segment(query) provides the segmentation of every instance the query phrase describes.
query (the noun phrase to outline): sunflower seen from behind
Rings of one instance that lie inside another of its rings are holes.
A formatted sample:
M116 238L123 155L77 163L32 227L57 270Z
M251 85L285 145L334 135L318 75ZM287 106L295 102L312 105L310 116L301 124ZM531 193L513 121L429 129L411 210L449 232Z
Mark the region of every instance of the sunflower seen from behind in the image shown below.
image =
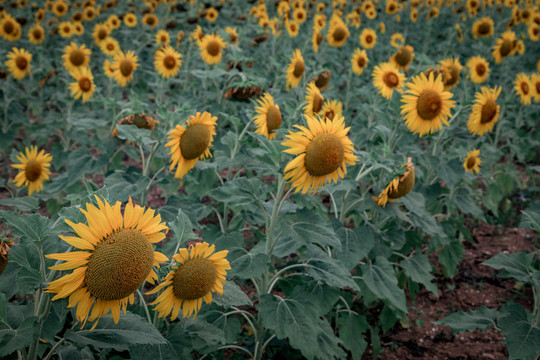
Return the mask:
M203 37L199 44L200 55L204 62L210 65L218 64L221 60L223 54L223 50L226 46L226 44L222 38L218 35L212 34L208 34Z
M275 130L279 128L282 122L282 117L281 112L278 105L275 104L273 97L269 93L265 93L262 97L257 100L258 105L255 109L257 114L254 118L254 122L257 127L255 131L257 133L265 136L270 140L274 139L276 136Z
M289 66L287 67L286 74L286 87L289 91L291 87L296 88L299 84L305 71L305 63L302 55L300 49L295 49L290 60Z
M22 48L16 48L14 46L7 56L8 59L5 64L8 70L16 80L20 80L27 76L31 74L31 66L32 54L26 50Z
M480 156L480 150L473 150L469 152L468 152L465 160L463 164L464 169L469 172L474 173L478 173L480 170L481 161Z
M96 196L97 207L90 203L86 203L86 209L80 209L84 215L87 223L74 223L67 219L65 221L78 236L58 236L64 241L78 250L46 255L47 258L66 262L49 267L53 270L74 270L69 274L65 275L49 283L46 292L57 294L51 300L69 297L69 308L77 306L76 319L84 326L87 321L92 322L107 315L110 311L114 322L118 324L121 309L125 312L128 302L134 304L134 292L146 281L154 284L158 277L152 268L168 260L166 256L154 250L152 245L163 240L168 229L159 214L155 216L155 210L134 205L130 197L122 215L121 209L122 205L119 201L111 206L107 201ZM97 325L97 320L92 328Z
M128 51L125 53L120 49L114 56L114 61L111 66L114 68L114 72L113 76L116 81L120 86L125 87L133 78L133 72L137 69L138 65L138 58L133 51Z
M472 108L472 111L469 117L467 126L470 133L474 135L480 136L488 132L492 131L494 126L499 119L500 113L500 107L496 102L501 91L501 87L490 88L486 87L482 87L481 92L477 92L475 96L475 103Z
M409 157L400 172L396 174L387 186L377 197L373 197L373 200L380 206L384 207L388 202L392 203L393 201L402 197L406 195L413 189L415 182L415 173L414 166L412 162L410 157Z
M182 55L176 51L170 46L166 46L165 48L161 48L157 50L154 56L154 66L157 72L164 78L175 77L178 73L182 64L181 59Z
M12 167L18 169L19 173L15 177L13 181L17 187L28 186L28 195L31 196L34 192L37 193L43 189L43 182L48 179L51 173L49 169L52 161L52 156L43 150L38 153L38 149L35 145L25 149L24 153L21 152L15 156L20 163L10 165Z
M361 75L366 67L369 60L366 51L361 49L357 48L353 54L351 58L351 65L353 73L357 75Z
M290 131L282 145L288 148L283 152L297 156L287 164L284 170L284 178L291 183L296 192L300 191L304 194L308 192L316 193L320 187L332 182L337 182L339 178L343 178L347 172L346 165L354 165L358 159L354 154L353 142L346 136L350 128L345 126L343 117L339 115L331 121L327 121L322 117L305 116L307 127L295 125L299 132Z
M202 113L198 112L196 114L189 117L186 123L186 127L178 125L170 131L167 139L171 140L164 146L169 148L169 153L171 156L170 172L176 167L176 170L174 174L175 178L182 179L186 173L192 169L199 160L203 160L211 156L210 147L216 134L215 127L218 119L207 112Z
M514 32L509 30L502 34L500 38L497 39L492 51L492 55L494 59L496 64L498 64L502 62L504 58L514 55L516 51L517 41L516 36Z
M383 97L387 99L391 99L393 94L394 89L400 90L399 89L404 86L405 80L405 76L398 69L394 64L390 62L378 64L374 69L372 74L373 80L373 85L377 88L379 92Z
M474 56L467 61L466 65L469 70L469 77L472 82L477 84L481 84L485 82L489 76L490 72L489 64L487 60L481 56Z
M72 71L71 74L76 81L71 83L70 83L69 87L71 94L76 100L82 97L82 102L84 103L92 97L95 89L94 79L89 67L77 69Z

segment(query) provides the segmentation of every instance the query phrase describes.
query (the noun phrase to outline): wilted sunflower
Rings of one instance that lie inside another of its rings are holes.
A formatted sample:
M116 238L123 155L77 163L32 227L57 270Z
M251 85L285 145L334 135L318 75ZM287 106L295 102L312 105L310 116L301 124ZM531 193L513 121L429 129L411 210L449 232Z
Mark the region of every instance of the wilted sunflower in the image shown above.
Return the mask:
M481 56L474 56L467 61L466 65L469 69L469 75L470 79L473 83L480 84L484 83L487 79L489 75L490 70L489 68L489 64L487 60Z
M507 31L502 34L502 36L496 40L496 44L493 48L492 55L495 60L496 65L497 64L501 63L503 59L514 54L516 51L517 40L514 31Z
M218 64L221 60L223 53L222 49L226 48L226 44L223 39L219 35L213 34L208 34L203 37L199 44L200 55L204 62L210 65Z
M5 13L0 23L0 34L4 40L12 42L18 40L21 36L22 32L21 28L21 24L12 16L6 13Z
M402 96L401 114L403 114L407 126L412 133L417 133L421 136L441 130L443 123L449 125L447 119L450 115L451 109L455 106L455 102L451 99L453 94L444 90L444 86L440 75L436 77L432 71L427 78L423 72L418 76L413 77L411 82L407 84L409 89Z
M162 29L158 31L155 36L155 41L157 45L162 45L160 44L169 45L170 41L170 37L169 33L165 30Z
M196 318L203 301L208 304L212 304L212 292L222 295L227 270L231 269L229 263L226 259L228 249L214 253L215 245L210 245L205 242L190 245L189 249L183 248L172 257L176 263L161 283L146 294L153 294L165 289L151 305L155 305L160 317L171 315L171 322L177 318L182 308L183 318L192 316Z
M520 102L524 105L530 105L532 98L532 84L530 78L526 74L522 73L518 73L516 76L514 88L516 92L520 97Z
M99 24L99 23L94 26L94 27L92 35L95 44L99 46L101 42L105 40L110 34L110 29L108 25L104 24Z
M481 92L477 92L475 96L475 103L472 108L472 111L468 120L468 130L474 135L480 136L487 132L492 131L495 124L499 120L500 110L500 106L495 103L501 91L501 87L496 87L491 89L486 87L482 87Z
M321 186L325 186L326 183L335 182L346 175L346 164L354 165L358 159L353 153L353 144L347 136L350 127L345 128L343 116L336 116L333 121L325 121L323 117L306 116L307 127L295 125L300 131L295 133L291 132L287 135L287 140L280 144L287 147L284 152L297 156L288 163L284 170L284 178L292 183L291 187L296 188L295 192L302 191L302 193L311 192L316 193Z
M533 97L535 102L540 102L540 73L536 73L531 75L530 79Z
M62 56L64 68L69 72L71 72L77 69L88 67L89 65L91 50L83 44L79 47L76 43L72 42L64 48L64 53Z
M329 70L324 70L315 77L313 81L314 81L316 86L318 87L320 91L322 91L329 85L331 76L331 71Z
M33 44L37 45L42 43L45 39L45 32L43 27L37 23L36 22L29 30L28 35L29 41Z
M382 96L387 99L391 99L393 94L393 89L398 89L404 86L405 80L405 76L398 69L394 64L389 62L386 62L379 65L375 66L372 76L374 85L379 91Z
M101 42L99 46L103 53L110 56L114 56L120 49L120 46L117 40L110 36L109 36Z
M123 20L125 25L132 28L136 26L137 24L137 16L133 13L130 12L130 13L125 14Z
M408 45L406 46L400 46L398 50L393 55L390 60L393 64L397 66L397 68L401 70L408 71L409 69L409 65L412 61L415 55L413 46Z
M308 84L306 91L306 103L304 106L304 114L307 116L312 116L319 113L322 108L323 103L324 99L318 87L316 86L314 80Z
M159 21L158 17L154 14L150 13L144 15L142 21L143 25L147 25L151 28L153 28L158 25Z
M152 244L163 240L168 229L160 215L154 216L155 211L133 204L130 197L122 216L121 203L117 201L112 207L107 201L96 196L96 200L99 208L90 203L86 203L86 210L80 209L86 218L88 225L65 220L78 236L59 236L63 241L80 250L46 255L50 259L66 261L63 263L49 268L53 270L73 270L73 272L49 283L46 292L55 293L52 301L70 296L68 308L77 305L76 318L84 326L87 320L93 321L107 315L110 311L115 324L119 321L120 311L126 310L128 302L132 304L134 300L134 292L146 281L153 283L158 279L152 267L168 260L166 256L153 250ZM98 324L96 320L92 329Z
M365 28L361 33L359 36L359 40L362 47L366 49L370 49L374 47L376 44L377 36L374 30L370 28Z
M474 150L470 152L469 151L466 158L463 164L465 170L474 173L474 172L478 173L480 170L481 160L479 156L480 154L480 150Z
M483 17L475 21L475 22L472 27L472 32L475 39L479 37L489 37L493 35L494 33L494 24L493 20L489 17Z
M31 66L32 54L26 50L22 48L16 48L14 46L7 56L8 59L5 63L9 71L13 76L16 80L20 80L31 73Z
M257 100L257 101L260 106L255 107L257 115L254 118L254 122L257 127L255 132L262 135L266 136L270 140L274 139L276 136L275 130L278 129L282 122L282 116L278 105L275 104L273 98L269 93L265 93L261 98Z
M92 97L95 90L95 85L93 79L93 75L88 67L73 69L70 73L76 81L72 83L70 83L69 87L71 94L76 100L82 97L82 102L84 103Z
M353 54L351 58L351 62L352 70L356 75L361 75L366 67L368 62L368 59L366 51L361 49L357 48Z
M294 49L289 65L286 71L286 81L286 87L288 91L291 87L296 88L299 84L305 71L305 64L300 49Z
M14 182L17 187L28 186L28 195L31 196L34 192L39 193L43 188L43 181L48 180L50 173L49 167L52 160L51 155L42 150L38 154L38 150L36 146L31 146L31 148L25 148L25 154L19 153L16 157L19 162L18 164L11 164L12 167L21 170L14 179Z
M152 131L154 130L156 124L159 124L159 121L155 119L148 115L141 113L133 114L125 117L119 120L118 123L120 125L133 125L140 129L146 129ZM113 130L112 135L116 137L118 136L118 129L116 125Z
M166 46L168 47L158 49L155 54L154 59L154 66L157 72L164 78L168 78L176 76L178 73L182 64L181 57L182 55L176 51L170 46Z
M190 116L187 121L187 128L179 124L169 132L168 139L171 139L164 147L170 147L169 152L171 159L170 172L176 167L175 178L182 179L185 174L194 167L199 159L203 160L208 157L212 157L209 148L212 144L213 138L216 134L215 127L218 118L207 112L201 113L197 112L195 116Z
M137 69L138 65L138 58L133 51L129 51L125 53L120 49L114 56L114 62L112 65L114 69L114 78L120 86L124 87L129 82L133 79L133 72Z
M443 80L444 90L449 90L454 87L459 83L460 77L460 71L462 70L462 66L460 63L458 58L453 58L451 57L446 59L439 62L442 68L445 69L450 76L445 76Z
M385 207L388 202L392 203L393 201L406 195L413 189L415 182L415 169L410 157L409 157L406 164L403 165L404 171L397 176L393 178L384 190L377 197L373 197L373 199L377 204L377 205Z
M343 103L337 100L326 100L323 105L320 114L325 118L323 119L333 121L333 119L342 115L343 109Z
M13 244L14 243L12 240L8 242L8 239L0 239L0 274L1 276L8 264L8 256L10 248Z
M334 17L335 21L331 21L326 37L328 44L333 47L341 47L346 41L350 34L349 30L343 21L338 17Z

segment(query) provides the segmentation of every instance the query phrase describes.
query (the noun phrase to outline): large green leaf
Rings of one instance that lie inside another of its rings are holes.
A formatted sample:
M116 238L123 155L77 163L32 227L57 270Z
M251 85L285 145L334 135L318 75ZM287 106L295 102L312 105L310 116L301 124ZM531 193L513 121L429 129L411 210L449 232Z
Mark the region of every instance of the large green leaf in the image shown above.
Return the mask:
M18 211L34 211L38 209L39 205L39 200L38 198L26 196L27 197L12 198L4 199L0 200L0 204L6 206L14 207Z
M229 273L231 276L235 275L242 279L246 279L256 277L263 273L268 267L270 259L266 254L249 252L242 248L235 248L230 251L227 257L230 263L231 269Z
M323 281L332 286L343 288L349 287L355 290L360 290L357 284L355 283L349 270L337 261L329 256L326 252L322 251L319 247L311 245L309 253L310 257L306 262L307 270L307 274L314 278L314 279Z
M233 306L252 305L252 303L248 296L245 294L237 284L231 281L226 281L224 285L224 290L223 295L219 297L215 295L214 300L218 305L226 307L229 306Z
M500 253L484 262L482 264L498 270L505 270L509 276L514 278L519 281L523 281L528 282L530 279L531 270L529 268L532 264L534 257L534 253L523 251L518 253L506 254Z
M27 240L40 242L46 239L50 232L49 226L50 222L49 218L36 214L29 214L19 215L13 212L7 211L0 211L0 218L3 218L8 226L11 230L13 235L23 238Z
M211 191L209 195L218 201L233 206L240 206L250 204L257 201L263 201L265 193L263 184L260 179L256 177L249 179L242 177L228 182L216 189Z
M405 270L406 274L414 281L423 284L426 288L428 290L435 294L438 294L437 285L431 282L433 278L432 273L431 275L432 268L427 256L418 252L411 258L404 259L400 263L401 267Z
M145 144L153 142L153 140L149 138L152 133L149 129L139 128L131 124L124 124L122 125L117 125L118 137L120 139L142 144Z
M520 304L511 304L502 308L500 312L506 312L508 315L499 319L497 323L505 336L510 359L518 359L529 358L536 359L540 354L540 328L537 324L533 327L533 321L529 319L527 312Z
M496 325L495 320L498 315L497 309L492 309L484 307L480 307L480 308L466 312L459 311L448 316L441 320L434 322L434 323L448 326L451 328L453 333L459 333L471 331L478 329L484 331Z
M297 221L290 226L292 236L302 244L315 243L324 246L330 246L339 249L341 248L341 244L340 240L330 225L320 217L311 211L306 209L303 209L297 212Z
M457 191L454 197L452 197L452 200L458 207L463 213L471 215L476 218L485 221L483 212L480 207L479 208L471 197L471 195L468 190L462 188Z
M360 260L368 254L374 246L375 240L373 233L366 227L360 226L353 229L351 229L344 227L340 227L336 230L336 234L339 238L341 242L341 249L336 251L336 259L341 261L348 269L352 269L358 264Z
M38 318L35 316L24 319L17 329L6 329L0 330L0 356L6 356L17 350L23 349L32 343L35 339L39 331L39 327Z
M183 245L189 240L194 239L199 237L193 232L193 227L191 222L187 215L181 210L183 209L178 209L177 217L173 222L169 222L168 225L173 232L175 236L176 240L178 244Z
M363 275L363 281L372 292L380 298L385 300L395 308L399 310L403 313L407 313L407 308L405 295L402 289L399 288L395 272L392 266L385 257L378 256L376 259L375 264L366 264L361 267Z
M442 267L443 273L446 277L452 277L457 274L457 266L461 261L461 257L465 252L463 245L459 239L455 239L444 246L442 250L439 251L438 256L439 261Z
M352 358L355 360L360 360L367 346L367 343L363 335L369 328L365 316L350 312L348 313L341 313L338 319L339 333L339 337L343 342L344 347L351 352Z

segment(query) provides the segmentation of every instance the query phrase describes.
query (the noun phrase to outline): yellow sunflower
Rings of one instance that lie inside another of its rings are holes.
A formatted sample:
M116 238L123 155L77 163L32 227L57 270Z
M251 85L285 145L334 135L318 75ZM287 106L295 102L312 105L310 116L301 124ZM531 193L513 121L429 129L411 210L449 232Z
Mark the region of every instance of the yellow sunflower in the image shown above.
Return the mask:
M154 14L150 13L144 15L142 21L143 25L147 25L151 28L153 28L158 25L159 21L158 17Z
M494 33L494 24L493 20L489 17L483 17L475 21L475 22L472 27L472 32L475 39L479 37L489 37L493 35Z
M500 113L500 107L496 102L501 91L501 87L490 88L486 87L482 87L481 92L477 92L475 96L475 103L472 108L472 111L468 120L468 130L474 135L480 136L487 132L492 131L494 126L499 119Z
M286 81L287 79L286 86L287 90L290 90L291 87L296 88L299 84L305 71L305 64L300 49L294 49L289 65L286 71Z
M365 28L361 33L359 36L359 40L362 47L366 49L370 49L374 47L376 44L377 36L374 30L370 28Z
M35 23L29 30L28 35L29 41L33 44L37 45L42 43L45 39L45 33L44 29L39 23Z
M70 83L69 87L71 94L76 100L82 97L82 102L84 103L92 97L95 90L95 85L93 80L93 76L89 67L83 67L71 71L70 73L76 81L72 83Z
M121 22L117 15L111 14L106 21L107 25L112 29L110 30L115 30L119 28L121 24Z
M195 41L199 46L201 42L205 35L200 25L197 25L196 29L191 32L190 35L191 39Z
M299 24L301 24L305 22L307 18L307 16L306 12L304 8L296 8L295 10L294 8L292 15L292 19Z
M112 206L105 200L96 196L98 207L90 203L86 203L86 210L80 209L86 218L88 225L65 220L78 236L59 236L63 241L80 250L46 255L49 259L65 261L64 263L50 267L53 270L73 270L73 272L49 283L46 292L57 294L51 300L69 297L68 308L77 305L76 318L84 326L87 320L91 322L105 316L110 312L115 324L119 321L121 309L125 312L128 303L134 303L134 292L146 281L154 284L157 276L152 267L168 260L166 256L153 250L152 244L157 243L164 239L168 228L161 220L161 215L154 216L155 211L133 204L130 197L122 216L121 210L122 204L118 201ZM97 320L91 330L97 325Z
M481 160L479 156L480 154L480 150L474 150L470 152L469 151L466 158L463 164L465 170L470 172L472 173L476 172L477 174L480 170Z
M346 41L350 34L349 30L345 24L339 17L336 21L331 21L331 23L326 36L326 39L329 45L333 47L341 47Z
M458 58L453 58L451 57L446 59L439 62L441 67L447 71L450 76L445 77L443 81L444 87L445 90L449 90L453 87L457 86L459 82L460 78L460 71L462 70L462 66L460 63Z
M455 106L455 102L451 99L453 94L444 90L444 86L440 76L435 77L432 71L427 78L423 72L418 76L413 77L412 81L407 84L409 89L402 96L401 114L403 114L407 126L412 133L417 133L421 136L441 130L443 123L449 125L447 119L450 115L451 109Z
M157 45L163 44L165 45L169 45L170 41L170 37L169 33L165 30L162 29L157 32L155 36L155 41Z
M503 59L514 54L516 51L517 40L514 31L507 31L502 34L502 36L496 40L496 44L493 48L492 55L495 60L496 65L497 64L501 63Z
M531 75L530 79L533 97L535 102L540 102L540 73L536 73Z
M325 118L323 119L333 121L334 118L342 116L343 110L343 103L337 100L326 100L323 105L320 114Z
M319 29L315 27L314 26L312 37L312 44L314 52L317 53L319 49L319 47L323 40L323 36Z
M69 7L65 2L61 0L57 0L53 5L53 7L52 9L56 16L58 17L62 17L66 15L69 9Z
M474 56L467 61L466 65L469 69L469 75L470 79L473 83L480 84L484 83L487 79L489 75L490 71L488 61L484 58L480 56Z
M81 22L83 21L85 17L83 12L81 11L75 11L71 16L71 21L74 23Z
M69 72L78 69L84 68L89 66L91 50L83 44L79 47L76 43L72 42L64 48L64 53L62 56L64 68Z
M225 31L229 36L229 40L231 44L237 45L239 44L238 35L236 28L228 27L227 28L226 26Z
M514 88L516 92L520 97L520 102L524 105L530 105L532 98L532 84L529 76L523 73L518 73L516 76Z
M214 253L215 245L210 245L205 242L190 245L189 249L183 248L172 257L176 263L161 283L146 294L153 294L165 289L151 305L156 305L155 310L158 311L159 317L165 317L171 314L171 321L176 319L182 309L183 318L192 316L196 318L203 301L208 304L212 304L212 292L223 295L223 286L226 281L225 277L227 270L231 269L229 263L226 259L228 249Z
M360 50L362 49L357 48L353 54L351 58L351 62L352 70L356 75L361 75L366 67L368 62L368 58L365 50Z
M129 51L125 53L120 49L114 56L114 61L113 65L114 71L114 78L120 86L124 87L129 82L133 79L133 72L137 69L138 65L138 58L133 51Z
M51 173L49 169L52 159L51 155L42 150L38 154L38 150L36 146L31 146L31 148L25 148L25 154L19 153L16 157L19 162L18 164L12 164L11 167L21 170L20 171L13 180L17 187L28 186L28 195L31 196L34 192L39 193L43 188L43 181L48 180Z
M74 23L73 24L74 34L79 36L84 34L84 27L81 22L76 22Z
M261 98L257 100L259 106L255 107L257 115L254 118L254 122L257 127L255 131L257 133L265 136L270 140L274 139L276 136L275 130L278 129L282 122L282 116L278 105L275 104L273 98L269 93L265 93Z
M210 21L211 22L215 22L217 19L219 15L218 11L214 8L209 8L206 10L206 14L205 16L206 20Z
M156 51L154 58L154 66L157 72L164 78L168 78L176 76L178 73L182 64L181 59L182 55L176 51L170 46L166 46L165 48L161 48Z
M313 116L319 113L322 108L323 103L324 99L318 87L316 86L314 80L308 84L306 91L306 103L304 106L304 114L307 116Z
M58 26L58 33L61 37L65 38L69 38L73 36L75 34L75 30L73 25L72 23L67 21L62 21Z
M523 40L519 39L517 43L515 49L517 54L521 55L524 54L525 50L525 45L523 41Z
M108 25L104 24L99 24L99 23L94 26L94 27L92 35L95 44L99 46L101 42L105 40L110 34L110 29Z
M86 22L87 21L92 21L95 19L96 15L96 10L94 7L90 6L84 9L84 14Z
M416 22L418 20L418 16L419 12L417 8L412 6L411 5L410 12L410 19L412 22Z
M397 68L401 70L408 71L409 69L409 64L411 63L415 56L413 47L409 45L405 46L400 46L398 50L393 55L390 60Z
M190 116L187 121L187 128L179 124L169 132L168 139L171 139L164 147L170 147L169 152L171 159L170 172L176 167L175 178L182 179L185 174L194 167L199 159L203 160L208 157L212 156L209 149L213 142L213 138L216 134L215 127L218 119L207 112L201 113L197 112L195 116Z
M385 207L388 202L392 203L393 201L406 195L413 189L415 182L415 169L410 157L409 157L406 164L403 165L404 170L403 174L401 174L393 179L381 193L377 197L373 197L373 199L377 204L377 205Z
M393 94L393 89L398 89L404 86L405 80L405 76L398 69L393 63L388 62L375 66L372 76L374 85L379 91L382 96L387 99L391 99Z
M104 73L108 78L113 79L114 77L114 70L113 64L109 59L105 59L102 69L103 69Z
M539 24L533 23L530 26L529 24L528 31L529 39L532 41L537 42L540 38L540 28Z
M292 38L297 36L299 32L300 26L299 24L294 21L285 20L285 28L286 28L289 35Z
M132 28L136 26L137 24L137 16L133 13L130 12L130 13L125 14L124 18L123 19L125 25Z
M321 30L326 26L327 19L325 15L323 14L318 14L314 16L313 21L313 27L318 29Z
M110 36L109 36L100 42L99 46L103 53L110 56L114 56L120 49L120 46L117 40Z
M20 80L31 73L31 66L32 54L26 50L22 48L16 48L14 46L7 56L8 59L5 64L9 71L13 76L16 80Z
M463 33L460 24L456 23L454 26L455 29L457 34L457 39L460 44L463 40Z
M288 139L280 144L289 148L283 152L297 156L287 164L284 170L284 178L292 183L295 192L302 191L302 193L311 192L316 193L321 186L325 187L326 183L335 182L346 175L346 164L354 165L358 159L353 153L353 144L347 136L350 127L345 128L343 116L336 116L333 121L326 121L321 117L306 116L307 127L295 125L300 131L294 133L289 131Z
M208 34L203 37L199 44L200 55L204 62L210 65L218 64L221 60L223 53L222 49L226 48L226 44L223 39L219 35L213 34Z
M399 33L394 33L391 37L391 46L398 48L399 48L405 43L405 39L402 33L398 32Z

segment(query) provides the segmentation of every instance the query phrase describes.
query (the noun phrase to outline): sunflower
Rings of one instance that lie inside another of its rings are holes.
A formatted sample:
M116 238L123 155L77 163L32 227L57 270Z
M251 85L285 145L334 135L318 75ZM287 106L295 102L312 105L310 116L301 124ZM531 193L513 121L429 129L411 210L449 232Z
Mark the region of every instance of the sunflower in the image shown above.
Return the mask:
M68 308L77 305L76 318L84 326L87 320L91 322L110 313L115 323L119 322L120 310L126 310L128 302L132 304L134 300L134 292L146 281L153 283L158 279L152 267L168 260L166 256L153 250L152 244L163 240L168 229L160 215L154 216L155 211L133 204L130 197L122 216L121 203L117 201L112 207L107 201L96 196L98 207L86 202L86 210L80 209L86 218L88 225L65 220L78 236L59 236L63 241L80 250L46 255L49 259L66 261L63 263L49 268L53 270L73 270L73 272L49 283L46 292L55 293L53 300L69 297ZM97 325L96 321L91 330Z
M237 28L227 27L226 26L225 31L228 34L230 43L236 45L240 44L239 43L238 38L238 33L236 29Z
M516 50L517 40L514 31L507 31L502 34L502 36L496 40L496 44L493 48L492 55L495 59L495 63L499 65L505 57L510 56L514 54Z
M76 43L72 42L64 48L64 53L62 56L64 68L69 72L89 66L91 50L83 44L79 47Z
M56 16L58 17L62 17L66 15L69 9L68 5L63 1L62 0L58 0L53 4L53 8L52 9Z
M162 45L160 44L169 45L170 41L170 37L169 33L165 30L162 29L157 32L155 36L155 41L157 45Z
M75 30L73 25L71 22L67 21L62 21L58 26L58 33L61 37L65 38L69 38L73 36L75 34Z
M114 69L113 64L109 59L105 59L102 69L103 69L104 73L108 78L113 79L114 77Z
M463 40L463 33L460 24L456 23L454 26L455 29L457 34L457 39L460 44Z
M142 21L143 25L147 25L151 28L153 28L158 25L159 21L158 17L154 14L150 13L144 15Z
M43 183L45 180L49 180L50 171L49 169L52 159L51 155L42 150L38 154L38 150L36 146L32 146L31 148L25 148L25 155L21 151L16 157L19 162L18 164L12 164L11 167L21 170L14 179L14 182L17 187L28 186L28 195L31 196L34 192L39 193L43 188Z
M216 134L215 127L218 118L207 112L201 113L197 112L195 116L190 116L187 121L187 128L179 124L169 132L168 139L171 139L164 147L170 147L169 152L171 159L170 172L176 167L175 178L182 179L185 174L194 167L199 159L203 160L211 155L209 148L212 144L213 138Z
M319 29L315 27L313 29L312 40L312 44L314 52L317 53L319 49L319 47L323 40L323 36Z
M219 15L218 11L214 8L209 8L206 10L205 19L211 22L215 22L217 19Z
M523 40L519 39L517 43L515 49L517 54L521 55L524 54L525 50L525 45L523 41Z
M196 29L191 32L190 35L191 39L196 41L196 42L199 46L205 36L204 32L202 30L201 26L197 25Z
M333 121L334 118L339 117L342 115L343 110L343 106L342 102L335 100L326 100L323 105L319 113L323 116L325 120L328 120Z
M472 32L475 39L479 37L489 37L493 35L494 33L494 24L493 20L489 17L483 17L475 21L475 22L472 27Z
M295 133L291 132L287 135L288 139L280 144L287 147L284 152L297 156L288 163L284 170L284 178L291 182L295 192L302 191L302 193L311 192L316 193L321 186L344 177L346 173L346 164L354 165L358 159L353 153L353 144L347 136L350 127L345 128L343 116L335 116L333 121L327 121L322 117L306 116L307 127L295 125L300 131Z
M316 86L314 80L308 84L306 91L306 103L304 106L304 114L307 116L313 116L319 113L322 108L323 103L324 99L318 87Z
M33 44L37 45L43 43L45 39L45 33L44 29L39 23L35 23L29 30L28 35L29 41Z
M329 84L331 76L331 71L329 70L325 70L320 73L313 80L315 84L320 91L323 91Z
M9 71L13 76L16 80L20 80L31 73L31 66L32 54L26 50L22 48L16 48L14 46L7 56L8 59L5 63Z
M120 49L120 46L117 40L110 36L109 36L100 42L99 46L103 53L110 56L114 56Z
M12 240L8 242L8 239L0 239L0 276L1 276L8 264L8 259L9 251L11 247L14 243Z
M297 36L299 32L300 25L294 21L285 20L285 28L286 28L289 35L292 38Z
M77 22L73 23L74 34L78 36L83 35L84 33L84 27L81 22Z
M374 30L370 28L365 28L361 33L359 36L359 40L362 47L366 49L370 49L374 47L376 44L377 36Z
M409 69L409 65L412 61L415 55L413 46L408 45L406 46L400 46L399 48L390 59L390 60L397 68L401 70L408 71Z
M132 14L131 12L124 15L123 21L125 25L132 28L136 26L137 24L137 17L133 12Z
M536 74L532 74L530 78L532 91L533 97L535 102L540 102L540 73L534 73Z
M115 30L119 28L121 24L121 22L117 15L116 15L112 14L114 15L110 15L107 20L106 23L111 29L111 30Z
M400 198L406 195L413 189L415 182L415 169L410 157L409 157L406 164L403 164L404 172L395 177L379 195L378 197L373 197L373 199L377 204L377 205L385 207L388 202L392 203L396 199Z
M286 81L286 87L288 91L291 87L296 88L299 84L305 71L305 64L300 49L294 49L289 65L286 71Z
M83 21L85 17L83 12L79 11L75 11L71 16L71 21L74 23L78 22L82 22Z
M416 22L418 19L418 15L419 13L417 8L411 6L410 11L410 19L412 22Z
M480 56L474 56L467 61L466 65L469 69L469 75L470 79L473 83L480 84L484 83L487 79L489 75L490 70L488 61L484 58Z
M391 1L387 1L385 10L387 14L392 15L401 10L400 7L400 5L394 0L389 0Z
M357 48L353 54L351 58L351 64L353 72L357 75L361 75L366 67L368 62L368 58L365 50L360 50L362 49Z
M480 170L481 160L479 156L480 154L480 150L475 150L468 152L467 156L463 164L465 170L470 172L472 173L476 172L477 174Z
M133 79L133 72L137 69L138 65L138 57L134 53L134 51L129 51L125 53L120 49L114 56L114 61L113 65L114 71L114 78L120 86L124 87L129 82Z
M405 42L405 39L402 33L398 32L393 34L392 34L390 43L392 47L400 48Z
M462 66L459 62L459 59L450 57L446 59L439 62L442 69L446 71L450 76L445 76L443 80L444 88L445 90L449 90L454 87L459 83L460 77L460 71L462 70Z
M358 29L360 27L361 23L361 18L358 12L352 12L348 14L346 18L347 22L347 24L351 25Z
M92 97L95 90L95 85L93 79L93 75L88 67L82 67L84 68L73 69L70 73L76 81L72 83L70 83L69 87L72 95L76 100L82 97L82 102L84 103Z
M388 99L392 98L394 88L398 89L404 86L405 78L404 74L402 74L394 64L389 62L388 62L375 66L372 76L374 86L378 89L380 94L385 98Z
M450 115L450 110L455 106L455 102L449 99L454 95L444 90L444 86L440 76L435 77L432 71L427 78L423 72L418 76L413 77L412 81L406 85L410 88L402 97L401 114L404 114L404 118L409 130L422 136L442 129L442 123L449 125L447 119Z
M307 16L306 12L304 8L296 8L295 10L294 8L292 15L292 19L299 24L301 24L305 22L307 18Z
M199 44L200 55L204 62L210 65L218 64L221 60L223 53L222 49L226 48L226 44L222 38L218 35L213 34L209 34L204 36L204 37Z
M212 304L212 292L222 295L224 287L226 271L232 268L226 258L228 250L214 253L215 245L210 245L205 242L190 245L189 249L183 248L172 257L176 264L157 287L145 294L153 294L165 289L151 305L156 305L155 310L159 313L159 317L164 317L171 314L171 322L177 318L182 308L183 318L192 316L196 318L203 301L208 304Z
M45 16L45 10L41 8L35 12L34 18L36 22L36 23L40 23L44 20Z
M474 135L480 136L487 132L492 131L494 126L499 119L500 113L500 107L496 102L501 90L500 86L491 89L486 87L482 87L481 92L477 92L475 96L475 103L472 108L472 111L468 120L468 130Z
M110 34L110 28L105 24L96 24L94 27L92 36L94 40L94 43L99 46L101 42L105 40Z
M265 136L270 140L274 139L276 136L275 130L278 129L282 122L282 116L278 105L275 104L273 98L269 93L265 93L261 98L257 100L257 101L260 106L255 107L257 115L254 118L254 122L257 127L255 131L257 133Z
M518 73L516 76L514 88L516 92L520 97L520 101L523 105L527 105L531 103L532 97L532 84L530 78L526 74L522 73Z
M528 31L529 39L532 41L537 42L540 38L540 28L539 24L533 23L528 27Z
M321 30L326 26L327 18L324 14L318 14L314 16L313 22L313 26Z
M0 26L0 34L4 40L12 42L18 40L22 34L21 25L14 17L6 13L1 19Z
M97 14L96 15L96 10L94 7L90 6L84 9L84 16L86 21L93 21L95 18Z
M157 72L164 78L168 78L173 77L177 75L182 64L181 57L182 55L176 51L170 46L166 46L165 48L161 48L156 51L154 58L154 66Z
M333 47L341 47L346 41L350 34L349 30L343 21L338 17L336 17L336 21L331 21L326 37L328 44Z

